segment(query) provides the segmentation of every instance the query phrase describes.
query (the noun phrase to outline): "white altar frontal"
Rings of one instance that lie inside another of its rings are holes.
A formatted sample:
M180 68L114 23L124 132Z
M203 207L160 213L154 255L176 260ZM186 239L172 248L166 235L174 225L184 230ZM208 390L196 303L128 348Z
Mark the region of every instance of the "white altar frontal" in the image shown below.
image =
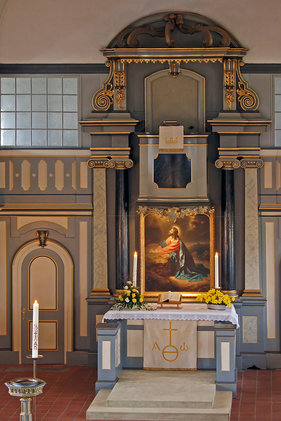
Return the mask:
M118 379L118 374L121 369L149 369L190 370L203 369L216 371L216 384L217 390L230 390L236 396L236 330L239 326L237 313L233 305L223 310L209 310L206 304L191 304L183 303L179 309L171 306L154 310L110 310L103 316L103 322L97 326L98 344L98 380L96 384L96 390L112 388Z

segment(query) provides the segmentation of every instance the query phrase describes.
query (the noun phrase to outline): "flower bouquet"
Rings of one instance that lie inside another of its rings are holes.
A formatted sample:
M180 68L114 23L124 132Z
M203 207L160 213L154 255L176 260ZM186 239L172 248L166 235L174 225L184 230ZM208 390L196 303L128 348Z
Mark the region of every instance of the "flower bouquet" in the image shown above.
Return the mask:
M219 309L223 310L227 305L227 307L231 307L232 303L235 299L235 297L231 297L227 294L225 294L221 291L218 289L212 288L214 289L210 289L207 293L202 294L197 297L197 301L204 302L208 305L208 308L213 309Z
M124 309L141 309L144 305L144 299L143 295L140 294L138 289L131 283L133 282L128 281L124 287L124 288L121 294L116 299L116 303L115 307L119 309L119 310Z

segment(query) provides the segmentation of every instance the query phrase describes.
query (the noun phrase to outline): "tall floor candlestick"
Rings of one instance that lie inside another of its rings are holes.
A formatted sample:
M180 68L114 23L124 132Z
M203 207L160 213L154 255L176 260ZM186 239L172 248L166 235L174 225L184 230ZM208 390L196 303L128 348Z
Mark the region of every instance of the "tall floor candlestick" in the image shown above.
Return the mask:
M36 299L35 302L33 304L33 324L32 343L32 358L38 358L39 338L39 305Z

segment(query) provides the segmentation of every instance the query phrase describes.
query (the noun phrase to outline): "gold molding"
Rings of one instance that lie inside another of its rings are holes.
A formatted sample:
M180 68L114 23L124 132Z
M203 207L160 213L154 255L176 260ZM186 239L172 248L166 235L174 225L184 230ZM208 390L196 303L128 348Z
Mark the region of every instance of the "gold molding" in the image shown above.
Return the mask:
M90 203L35 203L24 203L20 202L22 203L4 203L0 204L0 208L2 208L2 210L16 210L20 209L22 211L30 209L42 210L54 209L58 209L59 211L71 209L79 210L83 209L84 211L85 209L92 210L94 206Z
M96 288L92 289L92 290L90 294L92 296L99 296L103 295L102 296L106 295L110 296L111 294L110 295L110 290L107 288Z
M155 207L147 205L139 205L136 212L139 217L139 237L140 259L140 275L139 286L141 293L145 295L145 299L155 299L158 297L159 291L156 292L152 291L146 291L145 280L146 276L145 271L145 219L148 214L152 213L156 213L157 215L166 219L173 223L179 218L183 218L185 216L204 215L209 218L209 225L210 229L209 233L210 245L210 286L214 286L214 275L215 267L213 258L215 249L215 209L214 205L189 206L185 204L185 207L178 206L172 207ZM191 292L183 291L182 294L184 301L195 299L201 292Z
M262 149L259 147L218 147L217 149L220 151L247 151L251 150L255 151L259 151Z
M237 120L239 119L228 119L230 120L222 119L217 119L207 120L207 122L211 125L258 125L267 125L273 122L271 121L273 120L259 120L252 118L254 119L249 120L243 119Z
M97 151L111 150L120 151L129 151L132 149L129 147L94 147L90 148L91 152L92 150Z
M43 306L40 306L40 311L58 312L59 290L58 291L59 273L58 265L56 261L56 260L49 255L47 254L38 254L29 261L28 266L28 311L32 311L33 310L31 306L30 299L30 288L31 290L30 283L30 271L32 263L38 258L43 257L49 258L54 264L55 265L56 273L56 280L55 278L56 284L56 307L52 309L46 309L41 307Z
M117 120L106 119L102 120L80 120L77 122L83 126L98 126L105 125L103 126L118 125L134 125L140 122L139 121L139 120L132 119L126 120Z
M54 349L47 349L39 348L40 351L51 352L58 352L59 350L59 329L58 320L39 320L39 330L40 328L40 323L55 323L56 325L56 348ZM32 336L30 338L30 325L32 324L32 320L28 320L28 351L30 351L33 349L30 347Z
M245 289L242 294L242 296L250 297L254 297L259 296L257 297L263 296L263 295L259 289Z
M130 132L89 132L90 135L129 135L132 133Z
M218 134L223 135L259 135L263 133L262 131L230 131L217 131Z
M187 138L205 138L209 137L209 134L193 134L191 135L185 135L182 137ZM159 138L159 134L140 134L136 133L137 137L142 138Z

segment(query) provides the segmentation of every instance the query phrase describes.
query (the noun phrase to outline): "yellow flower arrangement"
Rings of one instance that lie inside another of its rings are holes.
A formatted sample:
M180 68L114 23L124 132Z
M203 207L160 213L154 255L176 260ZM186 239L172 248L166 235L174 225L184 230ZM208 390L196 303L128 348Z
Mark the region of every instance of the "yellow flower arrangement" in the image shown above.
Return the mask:
M123 290L116 300L116 304L117 304L119 308L126 308L131 309L136 307L141 308L144 304L144 299L143 295L140 294L138 290L135 286L133 286L132 282L127 282L127 284L125 285Z
M204 302L207 304L225 305L226 306L231 307L233 301L235 301L235 297L231 297L227 294L225 294L218 289L212 288L214 289L210 289L207 293L200 294L202 295L197 296L197 301Z

